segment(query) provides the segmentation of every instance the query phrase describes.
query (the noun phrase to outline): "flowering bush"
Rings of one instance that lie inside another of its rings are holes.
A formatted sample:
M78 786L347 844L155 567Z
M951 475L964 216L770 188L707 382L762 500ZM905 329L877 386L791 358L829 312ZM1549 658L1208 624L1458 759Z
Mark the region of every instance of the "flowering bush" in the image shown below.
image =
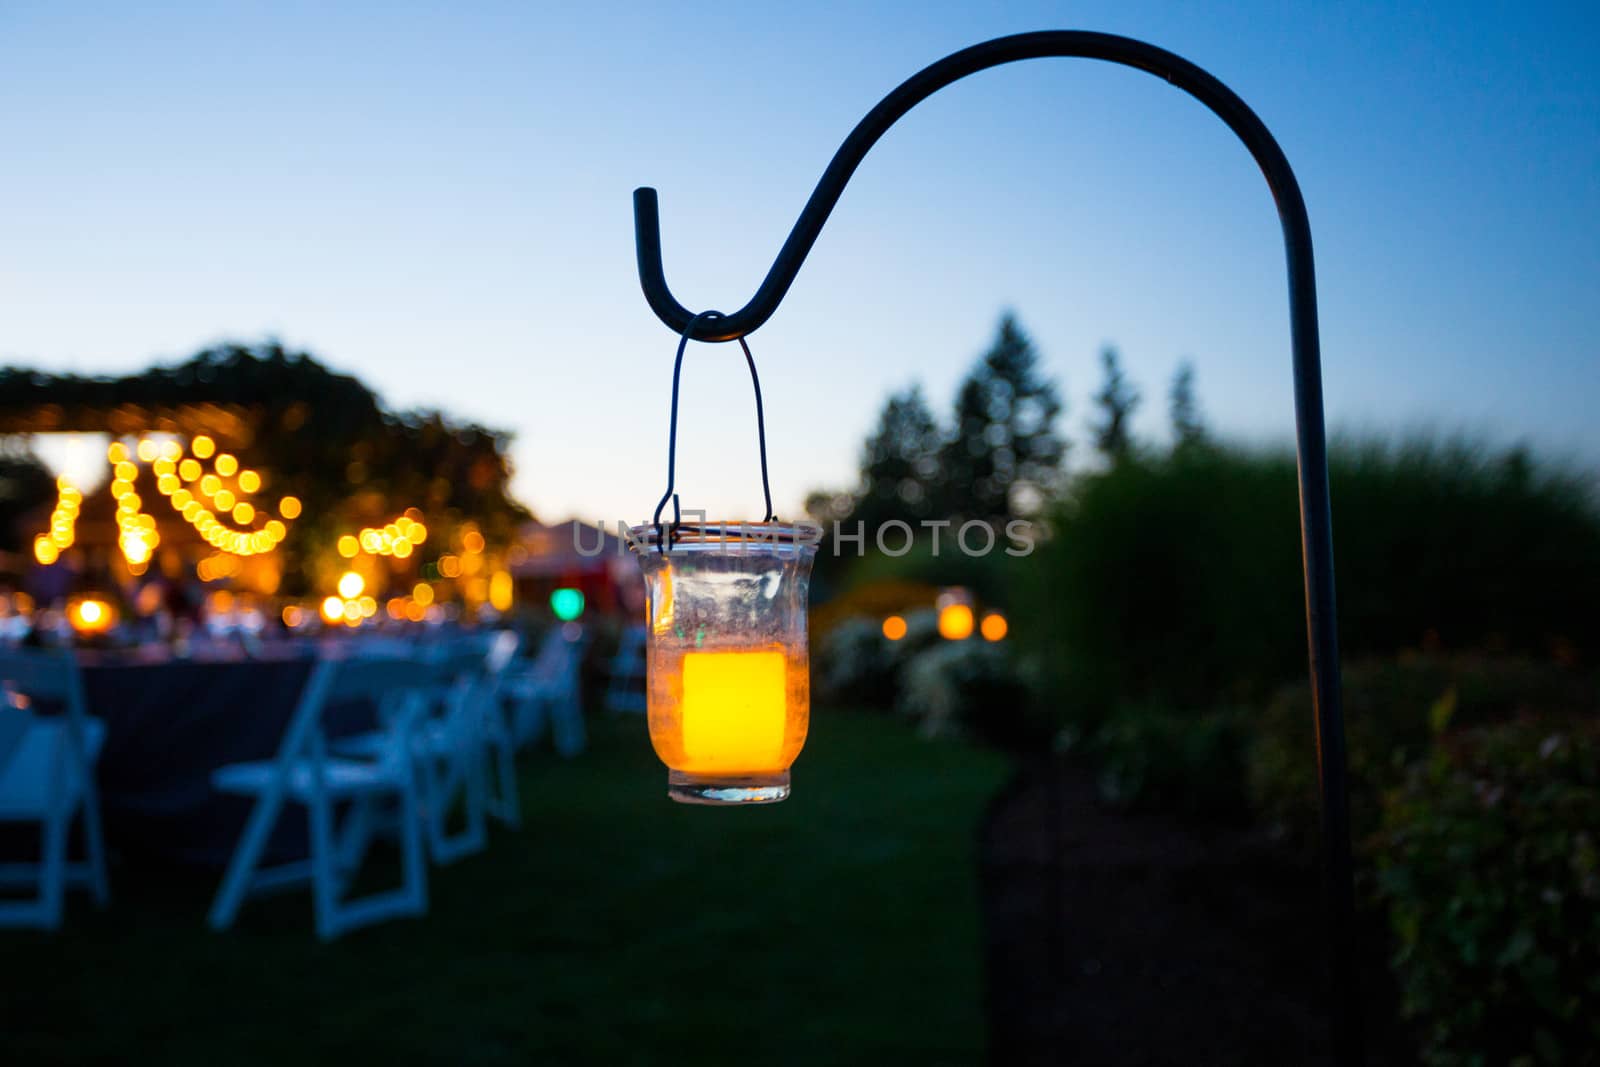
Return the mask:
M1600 723L1572 724L1546 718L1484 728L1441 739L1386 798L1376 850L1379 889L1397 942L1393 963L1406 1014L1422 1023L1425 1060L1437 1065L1594 1063L1600 1041L1600 811Z
M913 719L924 736L968 734L990 741L1008 743L1025 733L1028 690L1004 646L979 640L944 641L913 656L905 663L897 711Z
M1344 705L1351 776L1351 822L1358 845L1377 828L1383 793L1401 782L1408 768L1427 753L1433 738L1447 727L1464 728L1507 722L1528 714L1593 715L1598 711L1594 673L1518 659L1479 657L1441 657L1355 663L1344 670ZM1301 843L1314 842L1319 824L1314 731L1309 685L1300 682L1283 689L1252 724L1253 741L1249 747L1249 787L1254 806L1276 830Z

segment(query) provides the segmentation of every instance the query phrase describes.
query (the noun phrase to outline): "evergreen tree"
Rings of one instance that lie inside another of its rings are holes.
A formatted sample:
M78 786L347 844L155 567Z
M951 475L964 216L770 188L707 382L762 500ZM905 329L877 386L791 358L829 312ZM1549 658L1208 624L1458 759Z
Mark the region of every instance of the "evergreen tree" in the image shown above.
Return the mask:
M1180 364L1172 380L1169 398L1169 410L1174 449L1183 448L1202 443L1206 437L1206 430L1195 392L1195 370L1192 362L1186 360Z
M919 384L890 396L880 415L877 427L864 443L860 469L861 479L853 515L872 529L894 518L914 523L932 514L938 492L938 454L941 432L924 399Z
M1102 349L1103 384L1093 399L1101 417L1090 425L1096 448L1107 460L1114 464L1125 458L1132 450L1132 439L1129 423L1132 415L1142 401L1139 392L1126 378L1121 368L1119 354L1113 345Z
M938 510L944 516L1000 520L1030 510L1028 497L1038 498L1054 490L1067 446L1055 433L1054 422L1063 409L1055 384L1038 372L1038 353L1010 313L1002 317L995 341L964 380L957 393L952 433L940 452L943 489Z

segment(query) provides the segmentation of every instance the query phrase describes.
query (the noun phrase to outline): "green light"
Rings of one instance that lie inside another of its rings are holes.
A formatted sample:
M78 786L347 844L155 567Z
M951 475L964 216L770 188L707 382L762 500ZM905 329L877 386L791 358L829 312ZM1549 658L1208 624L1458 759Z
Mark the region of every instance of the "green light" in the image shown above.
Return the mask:
M585 607L585 596L580 590L571 588L559 588L552 592L549 599L550 608L556 617L563 621L572 621L581 616Z

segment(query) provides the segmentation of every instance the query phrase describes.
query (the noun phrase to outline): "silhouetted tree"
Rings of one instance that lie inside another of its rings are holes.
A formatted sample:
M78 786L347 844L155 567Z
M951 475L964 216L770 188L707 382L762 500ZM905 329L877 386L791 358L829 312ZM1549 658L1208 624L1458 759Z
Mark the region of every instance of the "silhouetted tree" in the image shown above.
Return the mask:
M155 367L124 377L89 377L12 367L0 368L0 431L16 433L101 430L118 434L157 430L192 433L188 420L213 433L223 433L267 479L265 490L273 499L289 492L303 500L305 518L292 526L284 548L287 557L282 590L296 596L310 586L302 565L351 527L383 522L408 506L423 509L430 525L442 534L458 519L474 520L491 543L505 543L528 512L510 496L509 434L451 418L435 410L387 412L374 392L354 377L331 370L309 355L271 342L256 346L225 344L173 365Z
M29 542L28 532L20 528L19 521L29 513L49 505L56 497L55 480L42 462L25 447L8 444L0 446L0 548L20 552Z
M1057 484L1067 444L1055 433L1054 422L1063 409L1055 384L1038 372L1038 354L1012 314L1002 317L995 341L964 380L957 393L952 431L940 453L942 489L937 510L945 516L998 520L1035 509L1026 498L1047 496Z
M1192 362L1186 360L1180 364L1172 380L1169 397L1169 411L1174 448L1182 448L1201 443L1206 439L1206 430L1195 392L1195 370Z
M913 522L932 515L938 491L938 455L942 434L922 395L919 384L889 396L875 430L864 443L861 461L861 480L853 513L871 528L895 518Z
M1139 391L1126 378L1120 366L1119 354L1114 346L1106 346L1102 350L1103 384L1093 399L1100 416L1090 426L1096 448L1109 462L1116 463L1126 457L1133 447L1129 421L1142 400Z

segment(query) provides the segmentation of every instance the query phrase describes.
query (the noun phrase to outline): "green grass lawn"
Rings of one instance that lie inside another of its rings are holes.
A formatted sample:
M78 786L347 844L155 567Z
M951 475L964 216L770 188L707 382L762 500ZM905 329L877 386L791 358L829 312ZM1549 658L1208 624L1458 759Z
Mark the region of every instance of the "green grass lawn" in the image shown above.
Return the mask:
M571 763L534 755L522 767L524 829L493 833L488 851L431 873L431 913L319 943L312 932L309 893L296 892L248 903L235 930L213 935L202 922L215 878L113 869L113 907L97 914L77 896L60 935L0 932L0 1063L142 1063L215 1067L369 1062L454 1064L976 1062L983 1046L982 983L975 850L978 815L1006 773L1001 757L950 743L919 742L903 724L864 716L819 713L794 775L795 795L781 805L739 810L682 807L670 802L641 720L597 722L591 750Z

